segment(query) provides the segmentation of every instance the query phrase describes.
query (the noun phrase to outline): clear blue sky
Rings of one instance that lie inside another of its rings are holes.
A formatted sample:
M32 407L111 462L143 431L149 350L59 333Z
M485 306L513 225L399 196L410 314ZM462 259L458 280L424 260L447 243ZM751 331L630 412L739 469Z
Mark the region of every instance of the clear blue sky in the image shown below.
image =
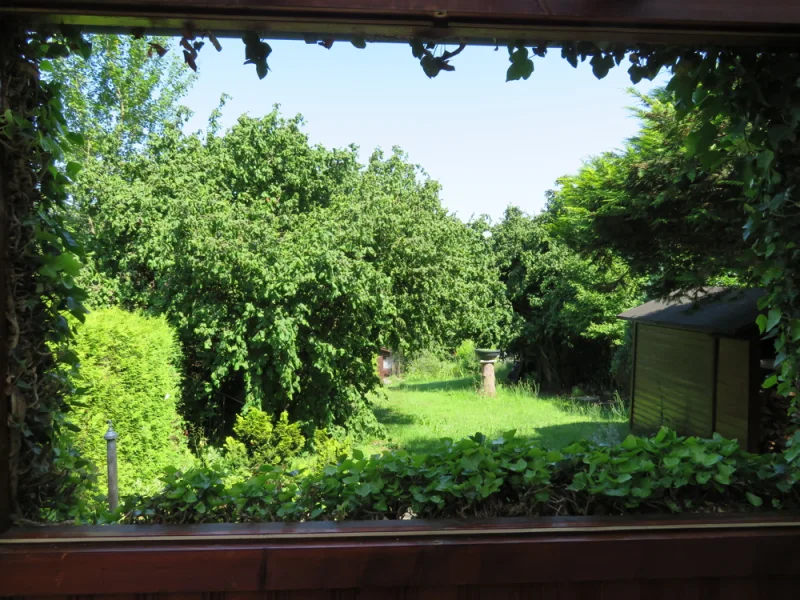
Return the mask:
M510 203L532 214L543 209L546 190L553 188L556 177L576 171L586 157L617 148L637 130L638 124L627 109L634 101L625 91L630 85L625 68L617 69L602 81L595 80L587 63L575 70L553 50L548 58L535 60L536 70L528 81L505 83L508 55L505 48L470 47L453 60L456 72L444 72L432 81L426 77L406 44L371 44L361 51L346 43L336 43L331 50L301 42L272 42L271 71L263 81L257 79L254 66L243 64L244 47L240 40L223 40L224 51L217 54L208 43L199 56L199 79L184 103L196 113L188 125L191 131L206 127L207 119L224 91L233 97L223 112L223 126L231 126L242 112L260 117L278 103L285 117L300 113L306 118L306 130L312 142L335 148L356 143L364 161L377 146L389 152L396 144L442 185L442 203L464 220L485 213L497 219ZM646 92L655 85L645 81L637 87Z

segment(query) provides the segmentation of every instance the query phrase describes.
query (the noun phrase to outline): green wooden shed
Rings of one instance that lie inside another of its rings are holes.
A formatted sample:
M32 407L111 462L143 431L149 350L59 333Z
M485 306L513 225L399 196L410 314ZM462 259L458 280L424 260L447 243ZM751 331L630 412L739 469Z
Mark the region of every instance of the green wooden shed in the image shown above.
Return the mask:
M710 437L714 431L737 441L753 452L759 448L761 404L759 394L766 372L771 366L771 342L762 342L755 320L759 313L758 302L764 291L759 289L740 290L715 287L700 290L690 295L649 302L622 313L618 316L632 323L634 336L631 393L631 428L634 433L650 433L665 425L684 435Z

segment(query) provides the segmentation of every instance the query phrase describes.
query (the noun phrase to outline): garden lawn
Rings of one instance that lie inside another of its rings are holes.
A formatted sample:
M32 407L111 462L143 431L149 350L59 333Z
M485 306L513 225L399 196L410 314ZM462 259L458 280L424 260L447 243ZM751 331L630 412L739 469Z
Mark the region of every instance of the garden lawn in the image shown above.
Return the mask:
M508 430L516 430L517 436L539 440L543 446L555 448L566 446L578 439L592 439L614 443L621 441L629 433L627 415L621 410L601 407L553 397L539 397L534 391L521 387L498 385L496 398L482 397L477 391L477 383L471 378L444 381L396 382L384 388L385 395L374 398L374 410L378 420L386 426L389 434L388 441L374 441L372 447L389 446L424 452L441 438L459 439L480 432L490 437L496 437Z

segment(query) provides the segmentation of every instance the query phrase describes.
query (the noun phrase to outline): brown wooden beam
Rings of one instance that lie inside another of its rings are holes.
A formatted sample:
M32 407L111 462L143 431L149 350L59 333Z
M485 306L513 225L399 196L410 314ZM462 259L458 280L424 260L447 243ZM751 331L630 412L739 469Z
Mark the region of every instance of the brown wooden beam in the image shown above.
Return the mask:
M237 33L247 29L259 29L268 37L302 38L304 33L322 34L343 39L355 35L375 40L401 40L418 37L449 41L472 41L476 43L491 43L495 40L519 39L556 41L577 39L684 44L796 44L800 36L800 3L793 0L528 0L101 0L4 0L0 11L24 13L35 23L66 23L82 25L97 31L142 26L161 32L179 33L187 21L193 22L196 28Z
M576 582L752 578L762 579L800 577L800 521L793 516L753 515L726 518L702 517L651 519L619 517L608 519L521 519L469 522L319 523L177 527L45 528L9 533L0 538L0 596L208 592L452 586Z

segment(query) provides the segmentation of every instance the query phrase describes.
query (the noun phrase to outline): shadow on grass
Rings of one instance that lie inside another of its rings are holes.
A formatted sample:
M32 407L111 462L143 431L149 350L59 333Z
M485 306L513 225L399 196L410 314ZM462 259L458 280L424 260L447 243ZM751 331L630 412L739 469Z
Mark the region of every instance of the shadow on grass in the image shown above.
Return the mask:
M413 416L396 410L389 407L382 407L374 406L373 411L378 421L384 425L411 425L415 423L415 420Z
M392 387L393 390L401 391L422 392L454 391L467 390L474 390L476 386L476 380L472 376L459 379L418 383L406 383L404 382Z
M624 440L629 432L628 423L600 423L593 421L586 421L567 424L545 426L537 429L535 434L529 435L520 435L516 437L541 446L547 449L561 449L575 442L582 440L592 441L596 443L617 444ZM407 440L402 444L402 448L413 453L431 453L440 447L441 438L418 437ZM500 438L504 431L483 431L489 440ZM512 425L506 431L514 429Z

